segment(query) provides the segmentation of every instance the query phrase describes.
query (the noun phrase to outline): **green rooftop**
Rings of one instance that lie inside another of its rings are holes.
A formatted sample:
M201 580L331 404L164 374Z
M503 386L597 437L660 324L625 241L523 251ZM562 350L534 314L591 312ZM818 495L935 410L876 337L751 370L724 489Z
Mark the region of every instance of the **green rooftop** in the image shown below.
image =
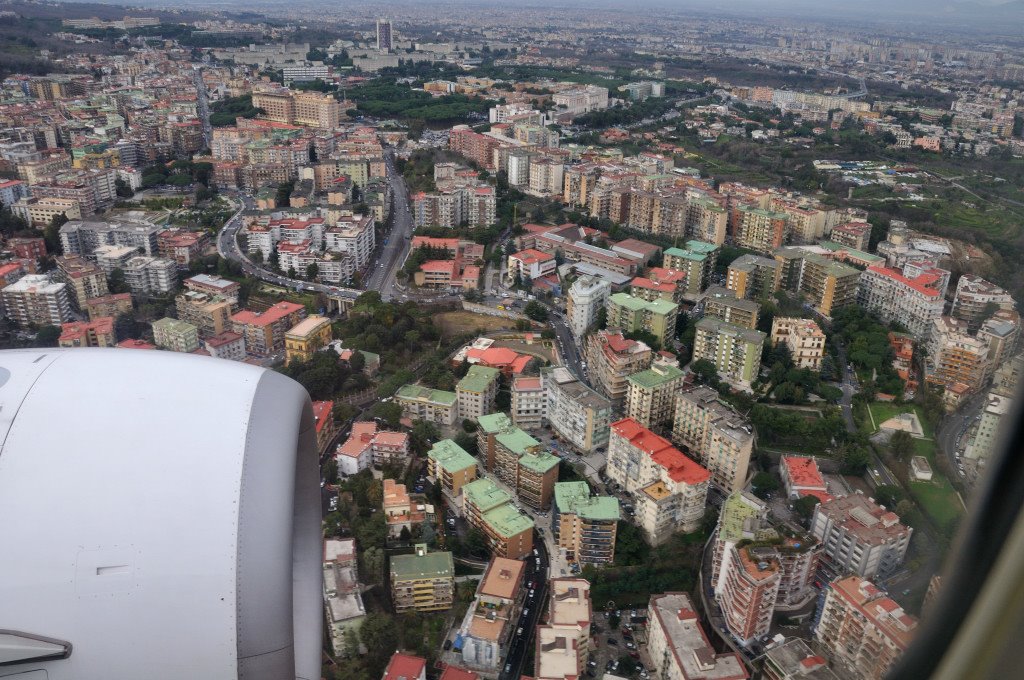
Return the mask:
M480 429L486 433L493 434L507 430L513 427L511 419L504 413L499 412L480 416L476 419Z
M168 317L157 320L152 323L154 330L162 330L174 334L190 334L197 331L196 327L188 322Z
M688 240L685 245L687 250L691 252L698 253L709 254L713 253L719 249L719 246L714 244L697 240Z
M418 385L408 384L403 386L397 391L396 396L404 399L422 401L427 401L447 406L453 406L457 401L457 395L454 393L430 388Z
M632 311L649 311L655 314L664 315L671 313L678 308L677 304L666 300L658 299L650 301L621 292L610 295L610 299L615 305L627 308Z
M470 392L479 393L485 392L493 381L497 380L500 371L494 368L475 365L470 367L465 377L460 380L457 385L457 389Z
M462 491L466 500L472 505L478 508L480 512L485 512L506 504L513 499L511 495L499 487L490 478L480 478L463 486Z
M537 474L543 475L553 468L558 466L560 459L548 451L543 451L536 453L528 453L522 456L519 460L519 464L523 467Z
M454 569L452 553L448 552L420 552L417 545L419 554L403 555L393 555L390 560L390 571L392 581L402 581L429 578L435 578L454 577Z
M534 528L533 520L522 514L509 504L505 504L483 513L483 520L492 527L495 532L504 538L509 538Z
M668 365L656 365L649 369L627 376L627 380L640 386L645 389L652 389L682 378L684 372L676 366Z
M515 427L498 433L495 438L500 444L512 452L519 455L524 455L528 451L541 445L540 442L518 427Z
M582 518L597 521L617 521L621 518L618 499L607 496L591 496L589 485L584 481L568 482L556 483L554 488L555 504L560 514L576 514Z
M823 248L833 252L841 250L845 251L853 258L859 260L872 263L877 263L885 260L885 258L880 256L874 255L860 250L854 249L833 241L821 241L818 245Z
M664 255L674 257L695 261L701 262L707 259L708 254L702 253L694 252L677 248L669 248L664 251Z
M477 460L450 438L436 442L427 454L429 458L436 461L444 470L450 473L454 473L476 465Z
M750 534L758 523L757 519L763 517L767 511L764 503L758 499L745 492L737 492L732 494L727 498L722 507L719 522L719 540L739 541L744 537L744 533Z

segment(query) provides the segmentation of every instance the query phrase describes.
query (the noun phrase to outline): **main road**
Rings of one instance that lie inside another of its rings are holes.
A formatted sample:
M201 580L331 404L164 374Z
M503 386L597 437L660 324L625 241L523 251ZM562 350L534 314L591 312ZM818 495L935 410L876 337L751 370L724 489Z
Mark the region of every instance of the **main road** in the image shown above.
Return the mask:
M983 392L972 397L954 412L945 417L936 431L936 442L939 448L947 458L949 463L950 474L956 474L963 478L964 474L960 472L956 455L963 436L966 432L986 403L986 393Z
M395 170L392 150L388 149L385 153L386 172L391 191L390 230L385 237L384 245L379 249L378 259L373 265L364 282L365 289L379 291L383 300L392 300L399 296L394 288L397 272L404 262L409 252L414 225L410 210L407 185L403 177Z

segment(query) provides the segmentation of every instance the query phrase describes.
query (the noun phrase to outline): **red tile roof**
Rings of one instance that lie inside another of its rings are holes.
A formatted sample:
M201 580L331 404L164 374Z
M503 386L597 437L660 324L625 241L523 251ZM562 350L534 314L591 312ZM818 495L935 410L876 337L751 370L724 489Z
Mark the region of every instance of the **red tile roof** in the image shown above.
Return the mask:
M420 657L400 653L396 652L390 659L382 680L414 680L425 672L426 660Z
M137 339L127 339L118 343L116 347L123 348L138 349L151 350L155 350L156 346L143 340Z
M708 481L710 477L709 471L684 455L667 440L654 433L631 418L625 418L611 424L612 431L629 441L632 445L648 454L654 462L665 468L673 481L697 484Z
M284 301L277 303L265 311L261 313L254 312L250 310L244 310L232 315L231 319L236 322L249 325L264 326L277 322L303 309L303 305Z
M315 430L320 433L333 417L333 411L334 401L314 401L312 404L314 416L316 420Z
M806 490L816 489L822 491L828 491L825 482L813 457L789 456L783 455L780 462L786 469L789 477L795 487Z
M923 273L913 279L906 277L899 271L879 265L871 265L867 270L878 273L886 277L894 280L924 295L931 297L939 297L939 291L935 288L931 287L940 280L940 275L932 273Z

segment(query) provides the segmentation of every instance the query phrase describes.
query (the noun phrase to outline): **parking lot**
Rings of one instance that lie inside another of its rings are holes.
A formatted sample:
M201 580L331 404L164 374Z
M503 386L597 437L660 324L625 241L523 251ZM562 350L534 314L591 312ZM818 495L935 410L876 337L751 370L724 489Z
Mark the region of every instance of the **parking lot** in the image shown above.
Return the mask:
M603 603L595 603L595 610L592 621L592 647L586 675L591 678L600 678L607 674L646 680L650 677L653 667L646 653L646 630L641 621L646 615L646 610L620 610L615 614L618 618L617 625L613 630L611 623L616 622L608 611L599 608ZM637 666L632 671L623 665L622 657L630 657Z

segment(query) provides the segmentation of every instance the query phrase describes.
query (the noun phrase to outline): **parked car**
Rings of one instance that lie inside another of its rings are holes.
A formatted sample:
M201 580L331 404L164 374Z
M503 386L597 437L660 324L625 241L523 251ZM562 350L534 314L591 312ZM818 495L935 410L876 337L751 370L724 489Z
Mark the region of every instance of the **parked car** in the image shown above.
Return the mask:
M444 650L446 651L450 649L452 645L452 641L450 640L445 640L443 647Z
M618 641L616 639L612 638L608 638L607 643L612 646L616 646L618 645Z

